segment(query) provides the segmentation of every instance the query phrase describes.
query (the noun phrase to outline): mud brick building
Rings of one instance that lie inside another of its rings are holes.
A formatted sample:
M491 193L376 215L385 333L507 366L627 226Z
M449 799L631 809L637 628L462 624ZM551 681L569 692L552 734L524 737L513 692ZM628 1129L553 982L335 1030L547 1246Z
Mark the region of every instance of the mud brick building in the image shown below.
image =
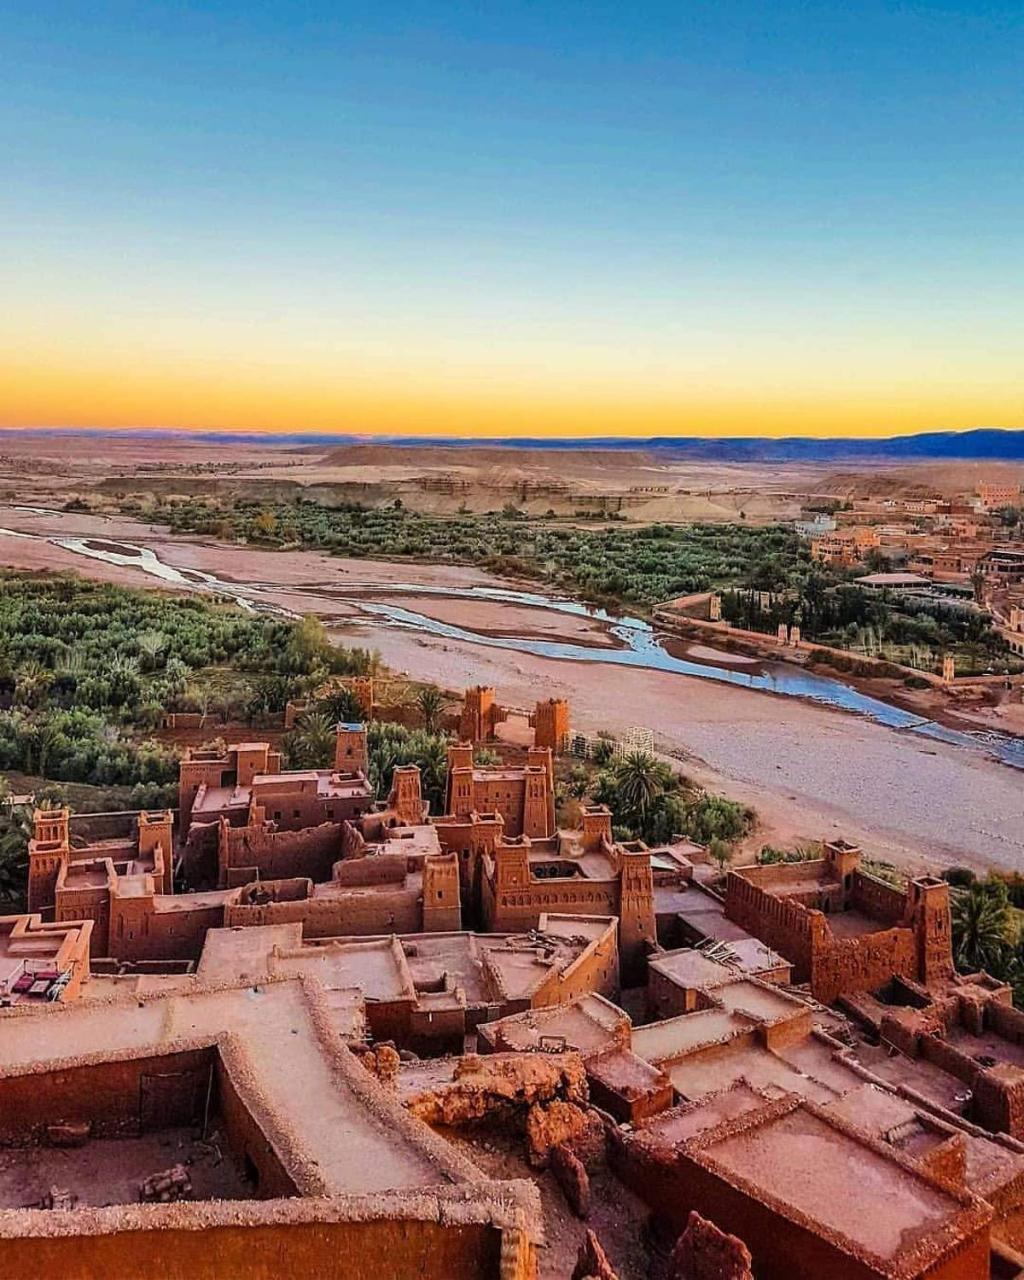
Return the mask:
M550 838L508 837L502 834L482 856L480 874L482 915L486 928L500 931L533 927L542 912L550 911L618 916L620 954L626 982L641 978L647 954L656 944L653 882L650 852L642 842L620 843L612 839L611 814L606 806L591 806L584 810L582 830L553 834Z
M89 941L92 928L91 920L69 924L44 923L38 914L0 917L0 1009L14 1005L73 1000L79 995L82 984L89 977Z
M595 991L615 996L619 980L615 920L551 915L542 919L540 929L530 934L421 933L365 938L344 937L318 942L305 937L301 923L213 930L208 935L197 973L202 981L305 975L323 984L333 1007L336 1032L355 1047L371 1037L424 1053L463 1052L465 1037L489 1020L532 1009L563 1008L563 1002Z
M373 809L374 793L365 773L367 753L364 725L341 724L337 727L335 758L342 766L326 769L280 772L280 754L271 750L268 743L251 742L231 745L223 755L207 749L190 750L181 762L179 784L179 824L183 845L183 863L190 883L197 885L223 884L214 873L213 859L222 820L232 827L256 829L272 824L275 832L302 832L359 817Z
M0 1273L27 1276L184 1276L213 1280L229 1275L278 1273L285 1257L289 1274L337 1280L379 1280L383 1269L396 1280L535 1280L540 1211L536 1189L526 1181L494 1182L425 1125L413 1119L334 1033L331 993L307 975L265 977L257 984L220 975L219 981L195 975L155 993L128 986L104 999L0 1009L0 1139L9 1176L0 1181ZM170 1151L187 1164L192 1196L173 1204L139 1203L141 1185L166 1168ZM38 1197L41 1207L57 1182L74 1212L24 1207Z
M445 815L463 819L473 813L501 815L504 835L514 837L548 838L555 834L555 815L552 754L550 748L530 748L525 766L474 765L472 744L467 741L449 746Z
M728 875L725 902L725 916L792 962L794 982L809 983L816 998L827 1004L842 996L881 988L897 974L930 985L948 980L953 974L949 888L945 882L931 877L916 878L904 892L860 870L860 849L840 841L825 845L825 858L807 862L738 868Z
M683 1232L693 1210L747 1243L758 1280L828 1277L835 1280L989 1280L991 1206L980 1197L956 1186L831 1112L790 1094L771 1100L743 1083L696 1104L684 1105L640 1123L634 1131L612 1131L611 1159L614 1170L674 1232Z

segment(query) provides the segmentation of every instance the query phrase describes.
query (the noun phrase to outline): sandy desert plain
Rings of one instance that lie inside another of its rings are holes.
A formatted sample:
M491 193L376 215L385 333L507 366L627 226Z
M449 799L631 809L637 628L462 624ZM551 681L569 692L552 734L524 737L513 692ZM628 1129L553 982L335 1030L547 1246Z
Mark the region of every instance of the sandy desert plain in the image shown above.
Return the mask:
M847 495L884 485L894 492L970 486L980 469L968 464L907 466L869 475L833 467L667 464L642 452L562 454L526 450L397 448L378 445L321 446L105 436L88 439L8 433L0 438L0 566L69 571L124 585L186 590L226 589L252 606L319 615L337 640L377 649L389 667L454 690L479 682L494 685L501 701L522 707L551 694L570 699L574 727L587 732L649 726L659 751L677 760L692 778L757 808L760 822L750 847L840 835L861 843L869 854L912 868L951 864L1016 868L1024 857L1024 774L977 749L952 745L805 700L615 660L622 644L605 620L501 594L537 589L471 566L353 559L306 550L267 550L175 535L113 511L123 496L251 495L281 498L300 491L319 501L382 504L400 495L405 506L426 511L499 509L508 500L539 512L569 513L591 502L619 498L631 520L792 519L809 494ZM691 644L685 657L726 671L743 672L751 661ZM89 513L61 509L74 496L88 500ZM1004 469L985 465L987 477Z

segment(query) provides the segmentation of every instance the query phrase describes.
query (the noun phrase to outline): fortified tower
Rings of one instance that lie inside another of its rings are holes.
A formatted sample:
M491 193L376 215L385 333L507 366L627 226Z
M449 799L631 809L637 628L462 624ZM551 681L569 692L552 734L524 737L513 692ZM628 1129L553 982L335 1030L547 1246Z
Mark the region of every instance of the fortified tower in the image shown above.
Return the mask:
M569 714L569 705L566 700L552 698L537 702L533 717L534 737L534 747L550 749L553 753L561 753L567 749L570 735Z
M582 847L585 852L598 852L606 842L609 846L612 841L612 817L610 808L605 805L589 805L582 809Z
M347 684L367 721L372 718L375 695L374 681L373 677L362 676L352 678Z
M425 807L422 797L420 768L415 765L399 765L394 768L391 788L388 800L388 808L394 811L397 818L402 825L414 826L423 823L425 816Z
M336 737L334 761L335 771L351 773L362 772L365 776L368 772L368 755L366 730L364 724L352 722L341 722L336 727Z
M624 985L632 985L643 981L646 968L646 957L657 939L654 906L653 878L649 850L641 840L618 846L621 858L619 939L622 970Z
M34 810L34 834L28 845L29 863L28 898L28 911L33 914L54 906L57 879L60 868L67 862L69 855L69 810L65 807L58 809Z
M941 983L953 977L952 936L949 885L943 880L924 875L912 881L909 887L909 906L917 943L918 978L926 986Z
M523 812L523 833L533 838L548 838L555 835L554 765L551 748L546 747L532 747L527 752L526 781Z
M154 867L154 875L158 882L158 892L171 894L173 885L173 846L172 842L173 818L170 809L159 812L141 811L138 816L138 851L140 861L150 860Z
M449 746L447 754L448 772L446 794L446 813L454 816L465 817L474 809L473 764L473 747L471 742L460 742Z
M496 709L495 690L491 687L479 685L465 690L463 707L460 718L459 733L460 739L473 743L484 741L493 736Z
M501 838L496 841L494 853L495 869L495 889L496 905L500 918L520 905L516 898L521 896L528 911L532 909L529 899L530 882L529 857L531 842L528 836ZM490 927L507 927L503 924L495 926Z
M841 900L840 905L842 910L846 909L850 892L853 884L853 875L859 868L862 854L859 847L841 840L824 843L825 860L833 879L842 886Z
M458 860L455 853L432 855L423 861L423 932L458 932L461 928L461 905Z

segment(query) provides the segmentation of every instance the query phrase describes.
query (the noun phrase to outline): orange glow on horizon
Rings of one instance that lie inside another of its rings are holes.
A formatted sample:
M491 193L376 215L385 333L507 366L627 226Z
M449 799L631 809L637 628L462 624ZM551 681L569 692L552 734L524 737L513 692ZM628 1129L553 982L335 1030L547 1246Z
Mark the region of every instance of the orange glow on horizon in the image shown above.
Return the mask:
M965 387L916 387L911 383L863 387L766 385L762 390L720 384L688 387L646 386L637 378L573 384L557 391L534 380L475 374L430 378L421 373L363 376L299 369L193 366L171 367L127 358L121 370L99 362L46 366L34 361L0 361L0 428L167 429L277 434L297 433L480 437L718 435L883 436L937 430L1024 426L1020 403L1009 388L992 387L984 397Z

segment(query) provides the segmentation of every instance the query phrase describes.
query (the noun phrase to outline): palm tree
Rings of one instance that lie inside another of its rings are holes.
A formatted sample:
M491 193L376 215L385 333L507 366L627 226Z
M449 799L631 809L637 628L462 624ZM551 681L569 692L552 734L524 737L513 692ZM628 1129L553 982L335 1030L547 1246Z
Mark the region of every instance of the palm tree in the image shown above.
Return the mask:
M953 947L956 966L963 972L976 972L983 969L1001 970L1009 943L1010 912L1005 888L981 882L955 895L952 911Z
M364 712L351 689L341 687L316 700L315 711L327 717L333 724L344 723L361 723L365 717Z
M154 671L159 664L158 660L167 643L166 637L161 631L150 630L142 633L138 638L137 643L139 651L143 658L146 669Z
M615 775L619 799L626 816L640 829L644 827L654 805L664 788L663 768L651 753L639 750L628 753L616 766Z
M32 817L28 806L9 806L5 804L0 817L0 899L9 902L20 902L26 892L28 865L27 845L32 833Z
M423 720L423 727L428 732L435 732L440 718L444 710L450 705L450 701L438 687L433 685L425 685L418 690L415 701Z
M24 662L16 671L15 701L20 705L33 708L41 706L45 701L47 692L53 680L53 673L35 659Z
M289 756L294 767L320 768L326 767L331 757L335 740L335 730L336 722L319 711L312 711L306 713L298 719L289 746Z

